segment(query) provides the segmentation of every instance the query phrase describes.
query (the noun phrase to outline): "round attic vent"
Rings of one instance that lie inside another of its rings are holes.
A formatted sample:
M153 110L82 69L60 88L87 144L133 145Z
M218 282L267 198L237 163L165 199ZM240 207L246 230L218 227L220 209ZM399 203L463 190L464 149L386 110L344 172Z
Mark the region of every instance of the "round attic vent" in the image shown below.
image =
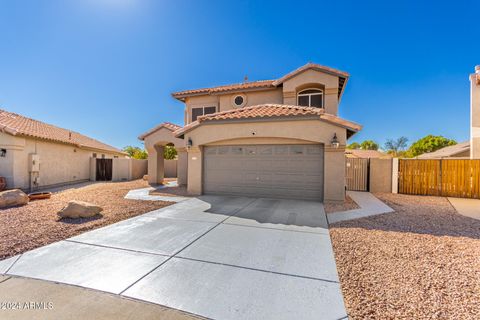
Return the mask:
M245 105L247 101L246 96L243 94L238 94L234 96L232 100L233 105L238 108L241 107L245 106Z

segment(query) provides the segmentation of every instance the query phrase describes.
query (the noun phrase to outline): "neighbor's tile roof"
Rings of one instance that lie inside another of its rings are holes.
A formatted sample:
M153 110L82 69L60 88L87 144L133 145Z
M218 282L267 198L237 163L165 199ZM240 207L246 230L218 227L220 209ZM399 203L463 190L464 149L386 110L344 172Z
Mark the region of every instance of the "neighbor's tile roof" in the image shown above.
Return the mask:
M224 93L225 92L246 90L275 88L292 77L305 71L311 69L339 76L339 89L338 96L340 97L346 82L349 76L349 73L325 66L313 63L307 63L307 64L295 70L276 80L266 80L249 82L226 85L218 86L209 88L205 88L181 91L172 93L172 96L180 100L190 96L206 94Z
M172 131L175 131L183 127L180 126L169 122L164 122L157 126L140 135L138 138L138 139L142 140L146 137L162 128L166 128Z
M244 119L284 117L309 116L318 116L320 120L323 120L346 128L354 132L359 131L362 127L357 124L323 112L325 111L319 108L277 104L264 104L255 106L240 108L206 115L198 117L197 120L182 128L174 132L175 136L179 136L205 122L211 121Z
M58 127L14 113L3 110L0 109L0 131L16 136L23 136L70 144L80 147L84 147L122 154L126 154L118 149L94 139L88 137L76 132Z
M388 154L381 152L377 150L372 150L352 149L347 149L346 148L345 153L348 158L392 158L392 156Z
M419 159L432 159L445 158L452 157L456 156L465 152L469 152L470 150L470 143L471 142L467 141L465 142L459 143L455 145L445 147L430 153L425 153L416 157Z

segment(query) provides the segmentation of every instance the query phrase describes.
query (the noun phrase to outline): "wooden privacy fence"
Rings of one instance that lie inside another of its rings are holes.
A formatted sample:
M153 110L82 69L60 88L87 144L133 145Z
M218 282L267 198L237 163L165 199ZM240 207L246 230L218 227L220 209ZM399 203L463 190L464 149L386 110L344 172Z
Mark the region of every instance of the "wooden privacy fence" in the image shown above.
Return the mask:
M398 192L406 194L444 196L471 198L480 198L480 160L470 160L464 159L454 160L446 159L424 160L409 160L401 159L399 162L398 185Z
M369 166L369 159L359 158L346 158L346 186L347 190L356 191L368 191Z

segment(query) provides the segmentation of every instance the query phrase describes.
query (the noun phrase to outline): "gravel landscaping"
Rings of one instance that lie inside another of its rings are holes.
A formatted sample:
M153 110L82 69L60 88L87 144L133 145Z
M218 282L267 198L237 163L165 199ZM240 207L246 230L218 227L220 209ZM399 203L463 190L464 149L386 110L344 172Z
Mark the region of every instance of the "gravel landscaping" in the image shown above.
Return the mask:
M0 260L44 245L77 235L86 231L94 229L154 210L172 204L168 202L156 201L146 201L123 199L129 190L147 187L147 182L140 180L126 182L104 183L95 183L77 188L68 188L52 195L51 199L33 201L24 206L4 209L0 209L0 256ZM99 205L104 209L99 217L75 219L59 219L57 212L71 200L77 200L89 202Z
M346 305L350 319L478 319L480 315L480 221L458 215L446 198L415 196L392 194L374 194L380 199L394 209L396 213L336 223L332 225L330 230L339 274Z
M360 207L348 196L346 196L344 202L339 202L325 201L324 204L324 208L326 213L331 213L340 212L357 209Z

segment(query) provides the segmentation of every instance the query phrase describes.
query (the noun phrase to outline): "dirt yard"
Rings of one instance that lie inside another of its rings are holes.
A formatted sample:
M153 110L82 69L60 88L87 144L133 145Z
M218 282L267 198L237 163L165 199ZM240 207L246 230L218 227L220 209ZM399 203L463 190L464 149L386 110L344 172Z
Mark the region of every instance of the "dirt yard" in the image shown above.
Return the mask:
M330 230L343 292L350 319L480 319L480 221L458 215L446 198L413 196L392 194L376 194L376 196L395 209L396 213L388 214L333 224Z
M0 209L0 260L44 245L77 235L86 231L94 229L160 208L167 206L172 203L157 201L144 201L123 199L129 190L149 186L143 179L129 182L97 183L75 189L69 189L53 194L51 199L33 201L24 206L4 209ZM104 210L101 217L82 219L59 219L56 213L71 200L78 200L90 202L100 205Z

